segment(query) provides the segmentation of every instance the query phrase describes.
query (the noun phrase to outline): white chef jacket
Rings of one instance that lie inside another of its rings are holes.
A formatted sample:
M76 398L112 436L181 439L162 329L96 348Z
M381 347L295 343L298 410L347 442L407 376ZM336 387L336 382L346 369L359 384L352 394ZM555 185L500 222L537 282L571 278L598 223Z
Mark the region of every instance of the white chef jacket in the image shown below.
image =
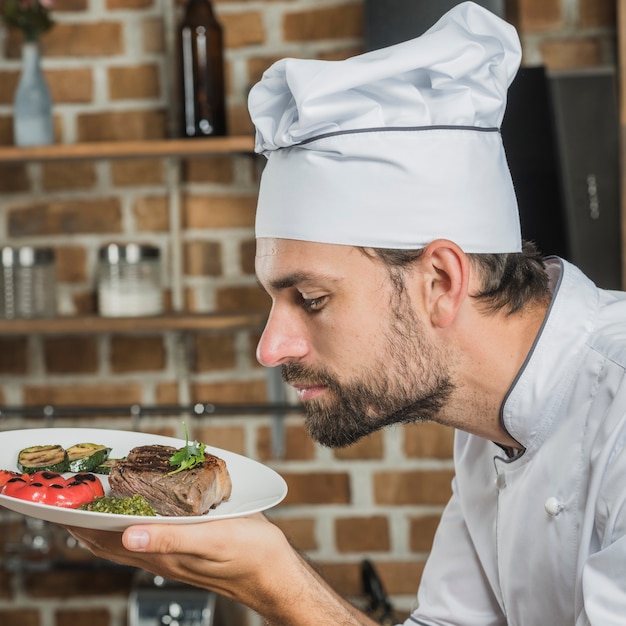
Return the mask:
M626 316L626 293L599 289L574 266L554 257L547 262L554 294L550 310L529 355L509 391L501 409L502 425L526 450L511 459L495 443L460 431L455 435L453 495L444 512L418 593L418 608L404 624L476 626L624 626L626 622Z

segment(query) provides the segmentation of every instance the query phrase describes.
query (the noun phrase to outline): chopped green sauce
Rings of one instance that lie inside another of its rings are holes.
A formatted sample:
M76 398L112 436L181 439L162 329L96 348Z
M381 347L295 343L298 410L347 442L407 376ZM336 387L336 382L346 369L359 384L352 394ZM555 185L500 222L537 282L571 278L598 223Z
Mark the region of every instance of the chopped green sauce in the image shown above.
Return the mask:
M152 506L150 506L143 496L136 494L131 497L126 497L122 498L105 496L95 498L93 501L80 506L79 509L95 512L124 515L145 516L157 516L156 512Z

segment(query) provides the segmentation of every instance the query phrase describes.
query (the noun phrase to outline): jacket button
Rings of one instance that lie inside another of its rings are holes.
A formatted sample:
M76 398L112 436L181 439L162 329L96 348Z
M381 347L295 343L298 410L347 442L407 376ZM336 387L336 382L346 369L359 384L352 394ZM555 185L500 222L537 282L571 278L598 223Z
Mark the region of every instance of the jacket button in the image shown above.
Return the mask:
M498 490L503 490L506 486L506 477L504 473L502 473L497 475L495 483Z
M545 501L544 507L547 513L551 516L556 516L564 509L564 505L560 503L556 497L550 497Z

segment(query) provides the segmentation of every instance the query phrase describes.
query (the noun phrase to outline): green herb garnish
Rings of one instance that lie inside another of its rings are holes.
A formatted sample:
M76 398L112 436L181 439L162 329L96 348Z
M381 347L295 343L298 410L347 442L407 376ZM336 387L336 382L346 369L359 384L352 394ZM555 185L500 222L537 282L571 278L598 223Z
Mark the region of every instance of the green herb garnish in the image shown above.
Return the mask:
M169 462L171 466L179 466L175 469L167 474L172 475L184 470L191 469L201 464L205 461L205 445L196 441L189 443L187 428L185 422L183 422L186 440L186 445L171 456Z

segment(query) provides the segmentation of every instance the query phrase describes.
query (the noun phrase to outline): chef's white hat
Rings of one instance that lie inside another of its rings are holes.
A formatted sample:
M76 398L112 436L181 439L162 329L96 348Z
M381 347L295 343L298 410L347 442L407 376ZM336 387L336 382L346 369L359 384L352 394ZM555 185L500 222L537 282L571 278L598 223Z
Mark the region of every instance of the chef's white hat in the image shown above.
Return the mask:
M416 39L341 61L284 59L273 64L249 93L249 110L256 129L256 151L269 157L261 178L256 221L256 236L386 248L416 249L439 237L453 240L468 253L516 252L522 248L516 199L499 130L504 114L507 90L520 64L521 51L516 29L492 13L470 1L455 6L428 31Z

